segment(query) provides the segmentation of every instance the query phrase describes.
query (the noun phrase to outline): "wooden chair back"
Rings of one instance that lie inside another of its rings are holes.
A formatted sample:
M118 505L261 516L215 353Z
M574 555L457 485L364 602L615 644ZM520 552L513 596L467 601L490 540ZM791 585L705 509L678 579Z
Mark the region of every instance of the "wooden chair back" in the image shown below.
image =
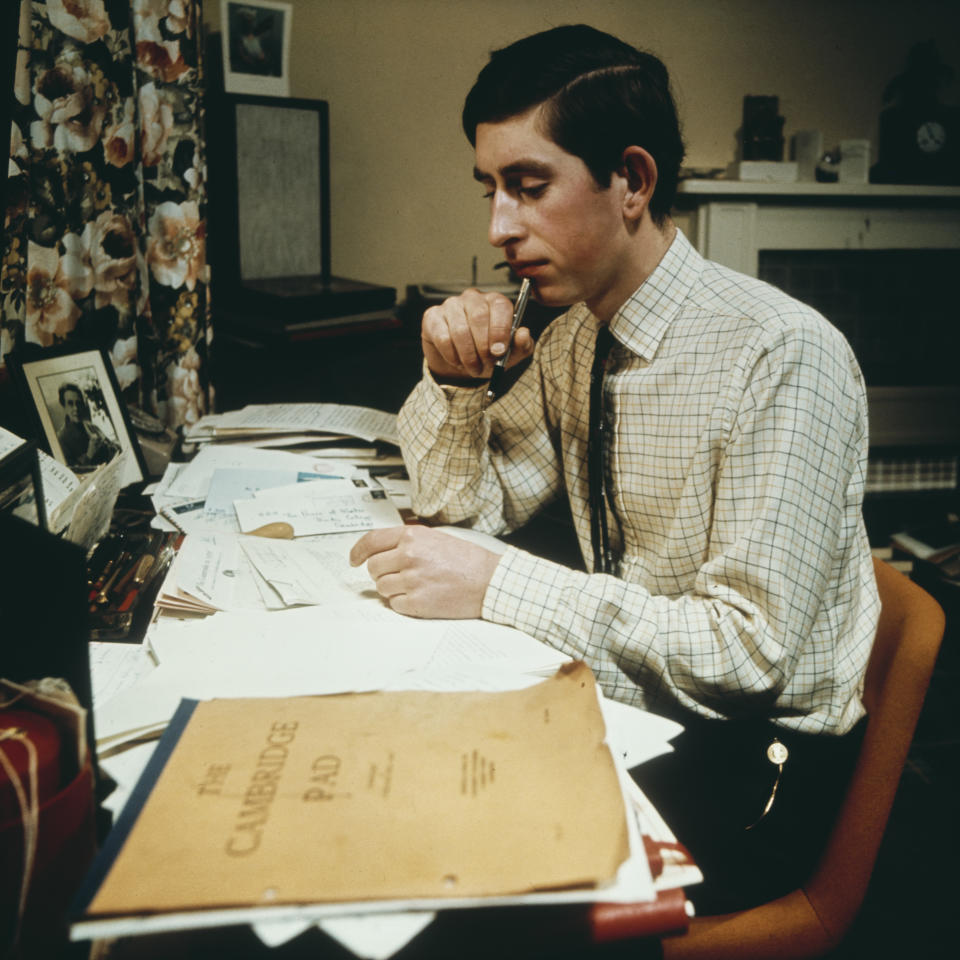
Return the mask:
M799 960L821 956L841 943L863 903L945 629L945 617L939 604L923 589L885 562L873 561L882 606L877 633L865 676L864 702L869 717L861 750L838 816L817 868L804 886L776 900L738 913L693 919L688 933L663 941L665 960L758 960L770 958Z

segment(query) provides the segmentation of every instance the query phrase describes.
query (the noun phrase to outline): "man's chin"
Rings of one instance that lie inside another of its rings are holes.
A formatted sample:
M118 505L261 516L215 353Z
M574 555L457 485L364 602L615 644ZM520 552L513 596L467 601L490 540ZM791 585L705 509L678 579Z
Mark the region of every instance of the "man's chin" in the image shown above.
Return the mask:
M566 308L578 302L582 298L568 288L564 289L561 285L547 282L538 282L534 289L533 298L544 307L553 308Z

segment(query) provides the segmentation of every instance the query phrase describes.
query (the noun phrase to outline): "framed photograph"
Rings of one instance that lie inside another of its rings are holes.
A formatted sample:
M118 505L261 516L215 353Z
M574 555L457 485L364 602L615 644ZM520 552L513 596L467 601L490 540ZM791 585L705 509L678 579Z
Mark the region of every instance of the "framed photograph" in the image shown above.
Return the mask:
M0 516L11 514L45 530L47 525L41 475L37 450L33 443L26 441L4 454L0 455Z
M119 454L125 458L121 487L144 480L147 474L142 452L126 411L109 357L102 349L69 346L45 350L35 355L21 355L14 351L6 359L23 392L28 412L33 414L37 427L37 441L46 446L52 456L78 474L89 473Z
M289 96L289 48L293 5L272 0L221 0L221 26L224 87L226 92L282 97Z

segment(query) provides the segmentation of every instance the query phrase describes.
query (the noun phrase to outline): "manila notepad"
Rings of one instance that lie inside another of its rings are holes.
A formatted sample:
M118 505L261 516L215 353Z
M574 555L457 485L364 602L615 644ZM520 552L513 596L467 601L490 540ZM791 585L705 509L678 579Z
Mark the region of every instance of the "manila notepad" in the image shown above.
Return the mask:
M593 676L584 664L570 664L548 680L524 690L495 693L386 692L300 698L212 700L181 708L182 729L167 731L175 742L119 850L108 842L101 880L85 911L87 918L216 908L368 900L489 896L598 885L612 879L629 853L625 808L618 777L608 746Z

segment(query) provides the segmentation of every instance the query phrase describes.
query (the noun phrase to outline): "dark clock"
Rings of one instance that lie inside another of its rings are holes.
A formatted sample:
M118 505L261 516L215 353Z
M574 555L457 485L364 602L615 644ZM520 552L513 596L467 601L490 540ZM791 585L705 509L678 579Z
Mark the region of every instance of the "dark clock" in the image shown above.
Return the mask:
M938 100L938 91L941 84L952 77L953 70L941 62L932 41L915 46L909 55L907 69L888 86L884 99L895 101L882 111L879 122L878 159L870 174L873 182L911 184L960 184L960 108L942 103Z
M917 132L917 145L921 152L927 154L937 154L947 146L947 132L942 122L935 120L929 120L921 123L920 127Z

